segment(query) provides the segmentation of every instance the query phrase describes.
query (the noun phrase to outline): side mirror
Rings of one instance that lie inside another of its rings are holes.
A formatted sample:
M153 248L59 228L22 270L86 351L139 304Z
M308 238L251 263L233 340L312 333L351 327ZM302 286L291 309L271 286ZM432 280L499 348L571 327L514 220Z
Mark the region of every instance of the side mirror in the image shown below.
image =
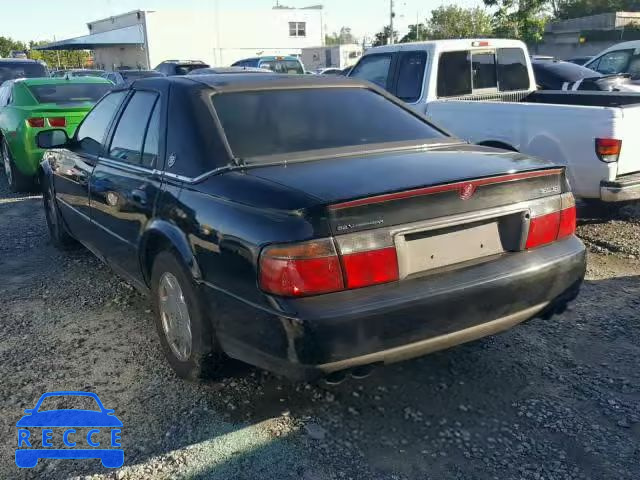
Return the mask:
M59 129L52 129L39 132L36 137L36 141L39 148L47 149L52 148L61 148L67 146L69 143L69 138L65 130Z

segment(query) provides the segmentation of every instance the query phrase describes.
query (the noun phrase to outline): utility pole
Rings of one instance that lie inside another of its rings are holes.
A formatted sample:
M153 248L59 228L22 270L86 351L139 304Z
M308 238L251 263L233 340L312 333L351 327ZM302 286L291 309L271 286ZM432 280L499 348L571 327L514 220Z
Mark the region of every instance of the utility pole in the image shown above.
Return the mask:
M394 8L394 0L390 0L390 28L388 44L393 44L394 42L394 37L393 33L394 27L394 15L395 17Z
M419 11L416 11L416 41L420 41L420 30L419 15Z

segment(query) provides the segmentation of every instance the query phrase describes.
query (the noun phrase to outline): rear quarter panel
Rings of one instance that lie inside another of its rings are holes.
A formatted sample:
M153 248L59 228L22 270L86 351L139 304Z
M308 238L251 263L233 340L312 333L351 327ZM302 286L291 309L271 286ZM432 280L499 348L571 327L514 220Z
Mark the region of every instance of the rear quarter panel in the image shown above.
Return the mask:
M622 147L618 165L617 175L622 175L640 171L640 136L638 133L638 127L640 124L640 104L627 106L616 110L620 113L614 117L613 138L617 138L622 140Z
M429 103L426 115L453 133L473 143L499 142L512 147L519 152L545 159L567 167L567 175L575 194L580 197L598 198L600 181L616 179L617 164L606 164L598 159L595 153L595 137L609 138L614 134L614 119L620 109L597 107L504 102L440 100Z

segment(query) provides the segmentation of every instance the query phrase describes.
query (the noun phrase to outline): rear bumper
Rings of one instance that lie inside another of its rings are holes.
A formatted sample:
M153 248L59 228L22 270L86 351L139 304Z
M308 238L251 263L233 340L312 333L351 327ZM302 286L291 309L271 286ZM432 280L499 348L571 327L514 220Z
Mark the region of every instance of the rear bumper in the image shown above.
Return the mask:
M620 177L612 181L602 181L600 184L600 197L603 202L622 202L636 200L640 199L640 172Z
M235 313L221 316L216 327L221 346L230 356L295 379L312 379L334 371L372 363L391 363L449 347L499 332L550 309L558 308L576 296L585 272L585 248L575 236L531 251L508 254L491 261L455 270L403 280L397 283L306 298L281 300L271 309L258 308L211 289L209 293L216 296L216 306L225 305L224 311Z

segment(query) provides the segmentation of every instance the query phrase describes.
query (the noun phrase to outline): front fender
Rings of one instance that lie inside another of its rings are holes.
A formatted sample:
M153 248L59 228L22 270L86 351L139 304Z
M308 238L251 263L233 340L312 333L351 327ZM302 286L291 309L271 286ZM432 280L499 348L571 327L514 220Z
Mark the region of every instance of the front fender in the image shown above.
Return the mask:
M150 255L154 255L156 247L160 245L164 248L171 248L175 250L191 273L195 281L202 280L201 270L198 265L193 251L185 234L174 224L166 220L160 219L155 219L148 223L141 237L139 248L141 264L146 281L150 284L151 260Z

